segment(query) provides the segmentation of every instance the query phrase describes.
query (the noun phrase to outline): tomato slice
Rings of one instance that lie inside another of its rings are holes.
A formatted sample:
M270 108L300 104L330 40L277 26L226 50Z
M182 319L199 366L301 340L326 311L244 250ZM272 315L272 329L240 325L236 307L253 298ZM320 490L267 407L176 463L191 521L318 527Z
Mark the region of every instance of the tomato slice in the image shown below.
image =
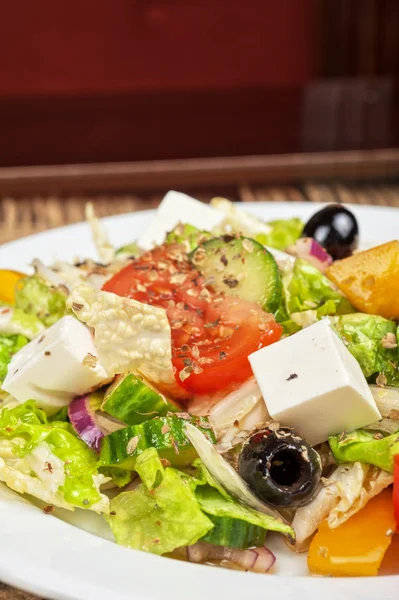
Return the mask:
M259 305L239 299L214 293L207 285L200 273L193 268L180 245L160 246L145 254L123 269L104 285L105 290L165 309L171 326L172 344L172 361L176 371L176 383L190 394L209 394L235 386L253 375L247 356L262 347L279 340L282 333L282 327L276 323L272 315L264 312Z
M393 495L394 513L396 524L396 530L399 534L399 454L395 456L394 473L394 484Z

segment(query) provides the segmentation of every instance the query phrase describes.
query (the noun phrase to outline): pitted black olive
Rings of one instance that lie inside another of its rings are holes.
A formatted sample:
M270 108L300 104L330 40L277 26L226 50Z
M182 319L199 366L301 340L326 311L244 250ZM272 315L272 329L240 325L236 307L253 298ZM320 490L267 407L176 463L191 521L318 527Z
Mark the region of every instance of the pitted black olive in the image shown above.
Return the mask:
M267 428L259 431L252 435L243 447L239 458L238 469L240 475L247 483L255 495L264 502L277 507L300 506L310 501L316 490L320 481L321 473L321 462L317 452L290 428L285 427L274 431Z
M327 250L334 260L344 258L351 255L353 251L357 248L359 230L357 221L352 212L343 206L338 204L333 204L325 207L313 215L306 224L301 237L312 237Z

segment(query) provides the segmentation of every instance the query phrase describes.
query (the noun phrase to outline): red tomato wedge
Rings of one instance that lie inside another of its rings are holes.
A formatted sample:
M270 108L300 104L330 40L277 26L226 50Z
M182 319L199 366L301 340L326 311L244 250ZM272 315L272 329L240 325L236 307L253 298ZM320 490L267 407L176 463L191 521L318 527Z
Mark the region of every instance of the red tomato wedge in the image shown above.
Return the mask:
M248 359L249 354L280 339L283 330L272 315L264 312L259 305L239 299L215 293L208 287L201 274L193 268L180 245L160 246L139 258L116 274L103 286L104 290L165 309L171 326L172 342L172 361L176 371L176 382L190 394L209 394L232 387L243 382L253 375Z
M394 475L393 503L394 505L394 513L396 524L396 532L399 533L399 454L395 456Z

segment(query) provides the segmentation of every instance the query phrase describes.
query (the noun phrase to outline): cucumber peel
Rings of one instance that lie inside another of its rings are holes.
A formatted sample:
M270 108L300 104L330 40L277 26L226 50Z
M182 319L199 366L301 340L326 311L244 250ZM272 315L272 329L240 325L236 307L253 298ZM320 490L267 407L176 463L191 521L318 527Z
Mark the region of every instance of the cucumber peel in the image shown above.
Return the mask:
M202 539L202 541L215 545L239 549L243 550L252 547L256 547L264 545L266 537L267 530L261 527L242 520L225 517L219 517L207 514L208 518L214 523L214 528L207 533Z
M280 305L282 294L282 285L280 273L275 259L269 251L257 241L246 237L229 235L225 235L220 237L211 239L200 244L190 255L191 262L204 276L215 291L222 292L230 296L236 296L244 300L257 303L266 311L274 313Z
M213 444L215 440L214 434L206 417L193 417L181 418L175 414L169 414L164 417L157 417L139 424L116 431L104 437L101 442L100 459L102 466L111 466L123 469L134 470L136 458L145 450L149 448L155 448L162 459L166 459L172 467L185 467L190 465L198 456L193 446L184 433L185 424L189 422L197 427Z
M115 381L106 392L102 406L102 410L129 425L136 425L158 416L164 416L168 413L182 411L181 407L172 401L167 399L147 382L133 373L118 376Z

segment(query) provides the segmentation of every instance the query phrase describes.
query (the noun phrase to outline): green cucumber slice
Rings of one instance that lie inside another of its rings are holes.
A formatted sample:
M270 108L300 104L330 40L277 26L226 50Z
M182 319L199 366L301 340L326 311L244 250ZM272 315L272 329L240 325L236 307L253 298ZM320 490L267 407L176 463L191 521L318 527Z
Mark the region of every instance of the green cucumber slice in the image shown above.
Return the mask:
M226 235L211 239L200 244L190 255L191 262L209 281L209 285L216 291L232 296L237 296L245 300L260 304L264 310L273 313L277 310L280 304L282 293L282 285L281 278L277 264L273 256L259 243L252 239L239 236Z
M215 527L203 537L202 541L215 545L239 549L243 550L252 547L256 547L264 545L266 537L267 531L263 528L244 521L227 517L218 517L207 514L208 518L214 523Z
M147 382L133 373L127 374L118 376L114 382L106 392L102 406L102 410L110 414L116 418L130 425L135 425L143 422L158 416L164 416L169 412L177 412L183 409L172 401L167 399Z
M184 425L189 422L196 426L211 442L216 443L213 431L210 427L208 419L204 417L190 418L187 414L187 418L181 418L176 415L169 415L164 417L159 417L114 432L104 437L101 443L100 459L102 466L112 466L130 470L134 470L135 459L143 451L152 447L157 450L161 458L168 460L173 467L182 467L189 466L198 455L184 433Z

